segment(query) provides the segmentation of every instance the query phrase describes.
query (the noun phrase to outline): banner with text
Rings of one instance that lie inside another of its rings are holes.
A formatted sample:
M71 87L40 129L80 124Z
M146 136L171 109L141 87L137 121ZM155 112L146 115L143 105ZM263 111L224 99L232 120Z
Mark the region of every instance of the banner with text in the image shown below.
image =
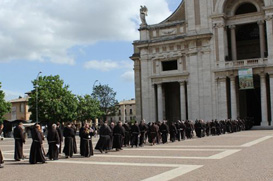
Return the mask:
M239 73L239 86L240 90L250 89L254 89L253 77L253 73L252 68L248 68L250 69L243 69L239 70L238 75Z

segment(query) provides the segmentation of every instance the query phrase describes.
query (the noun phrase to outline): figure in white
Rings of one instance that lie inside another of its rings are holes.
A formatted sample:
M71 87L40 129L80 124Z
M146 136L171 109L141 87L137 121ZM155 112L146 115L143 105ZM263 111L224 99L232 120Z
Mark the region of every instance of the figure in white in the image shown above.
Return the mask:
M146 16L148 16L148 10L146 6L141 6L140 11L140 17L142 24L139 26L146 26L147 24L146 20Z

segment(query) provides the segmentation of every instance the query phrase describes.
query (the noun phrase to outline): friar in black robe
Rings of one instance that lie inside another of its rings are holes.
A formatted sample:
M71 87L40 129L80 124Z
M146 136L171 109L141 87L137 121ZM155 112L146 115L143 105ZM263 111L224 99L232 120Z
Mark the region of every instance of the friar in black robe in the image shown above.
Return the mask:
M13 132L14 140L15 140L15 144L14 159L17 161L21 161L19 160L24 159L23 148L23 144L25 143L25 139L23 131L23 125L22 123L18 123L20 124L16 126Z
M105 121L105 123L101 125L100 130L99 128L99 132L100 136L95 148L96 149L100 151L102 154L103 152L104 150L106 154L110 149L111 144L110 135L112 135L112 131L110 127L107 125L107 121Z
M5 166L1 165L5 162L4 161L1 149L0 150L0 168L2 168ZM0 136L2 133L3 127L4 127L2 123L0 126Z
M75 155L77 152L77 147L76 138L74 135L73 140L73 151ZM72 124L72 127L74 131L75 136L76 135L77 129L76 125L74 124Z
M155 123L152 123L149 128L149 134L150 132L149 136L150 134L149 142L150 142L152 146L156 143L157 139L157 137L159 129L156 125Z
M32 140L33 140L30 151L29 162L31 164L36 164L38 162L45 163L45 156L43 150L43 141L41 129L39 124L36 123L34 126L34 128L32 130Z
M135 122L134 125L131 126L131 147L135 146L138 147L138 137L140 133L139 127L137 122Z
M118 151L122 149L123 143L123 139L125 135L125 130L123 126L122 128L122 123L119 121L117 125L114 127L113 132L114 139L113 140L113 148L116 148L116 151Z
M123 125L125 131L124 144L125 148L127 146L129 146L130 140L130 127L126 121Z
M48 133L47 138L49 147L48 152L48 157L51 161L52 159L54 160L58 160L59 150L60 140L58 132L56 129L56 124L54 124L50 127L52 128L48 130Z
M82 128L81 127L80 134L81 141L80 144L80 150L81 156L88 157L92 156L93 154L92 135L93 136L94 136L94 132L95 132L88 124L84 124L86 125Z
M162 124L161 124L159 128L161 135L162 139L162 143L165 144L167 141L168 136L169 132L169 128L165 121L164 120Z
M57 128L56 129L58 133L60 140L59 146L59 150L58 150L60 155L62 149L63 135L63 134L60 123L58 121L57 125Z
M170 140L171 142L175 142L176 139L177 129L174 123L171 123L170 126L169 130L170 128Z
M109 126L111 130L110 137L110 146L109 144L110 151L113 147L113 138L114 140L113 130L115 126L115 123L112 121Z
M66 158L73 157L74 149L75 130L72 127L71 123L69 123L68 122L67 127L64 128L63 136L65 137L65 142L63 143L65 143L63 151L64 154L65 152Z
M145 122L145 120L142 120L140 124L139 123L140 137L139 142L139 146L143 146L145 139L145 135L148 129L148 127Z

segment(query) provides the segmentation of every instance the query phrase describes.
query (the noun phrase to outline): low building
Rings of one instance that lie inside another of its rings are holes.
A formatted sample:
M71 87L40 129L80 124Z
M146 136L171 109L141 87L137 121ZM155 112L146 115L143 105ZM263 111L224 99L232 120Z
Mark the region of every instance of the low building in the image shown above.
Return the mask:
M28 121L30 118L31 112L27 111L29 110L28 102L29 96L25 96L27 97L20 97L17 99L16 99L9 101L11 104L12 105L11 112L8 113L4 115L4 119L8 121L13 121L17 120Z
M130 100L126 100L119 102L119 104L117 106L117 111L115 115L113 116L109 116L106 118L110 121L114 121L116 122L118 121L122 121L124 123L126 121L131 121L135 120L136 116L135 101L136 100L132 99Z

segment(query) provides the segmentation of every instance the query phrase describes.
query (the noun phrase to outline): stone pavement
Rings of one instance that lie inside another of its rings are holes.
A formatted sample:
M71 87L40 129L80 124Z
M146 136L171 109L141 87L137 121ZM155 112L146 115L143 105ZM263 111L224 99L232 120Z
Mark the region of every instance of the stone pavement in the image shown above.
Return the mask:
M45 164L29 165L28 160L17 162L13 161L13 139L6 139L0 142L0 146L6 160L4 169L0 169L0 180L19 180L21 181L26 180L30 181L35 180L101 180L128 180L132 181L137 180L154 180L158 181L173 180L213 181L218 180L224 181L236 180L240 181L249 180L258 181L268 180L273 180L273 130L251 130L237 133L199 138L178 142L158 145L154 146L146 145L140 148L126 148L122 151L118 152L113 151L106 154L102 154L96 151L94 156L89 158L84 158L77 154L72 159L65 159L63 154L60 160L56 161L49 161ZM24 146L24 153L28 157L31 142L30 138ZM97 139L93 138L93 147ZM47 150L47 144L45 144L45 150Z

